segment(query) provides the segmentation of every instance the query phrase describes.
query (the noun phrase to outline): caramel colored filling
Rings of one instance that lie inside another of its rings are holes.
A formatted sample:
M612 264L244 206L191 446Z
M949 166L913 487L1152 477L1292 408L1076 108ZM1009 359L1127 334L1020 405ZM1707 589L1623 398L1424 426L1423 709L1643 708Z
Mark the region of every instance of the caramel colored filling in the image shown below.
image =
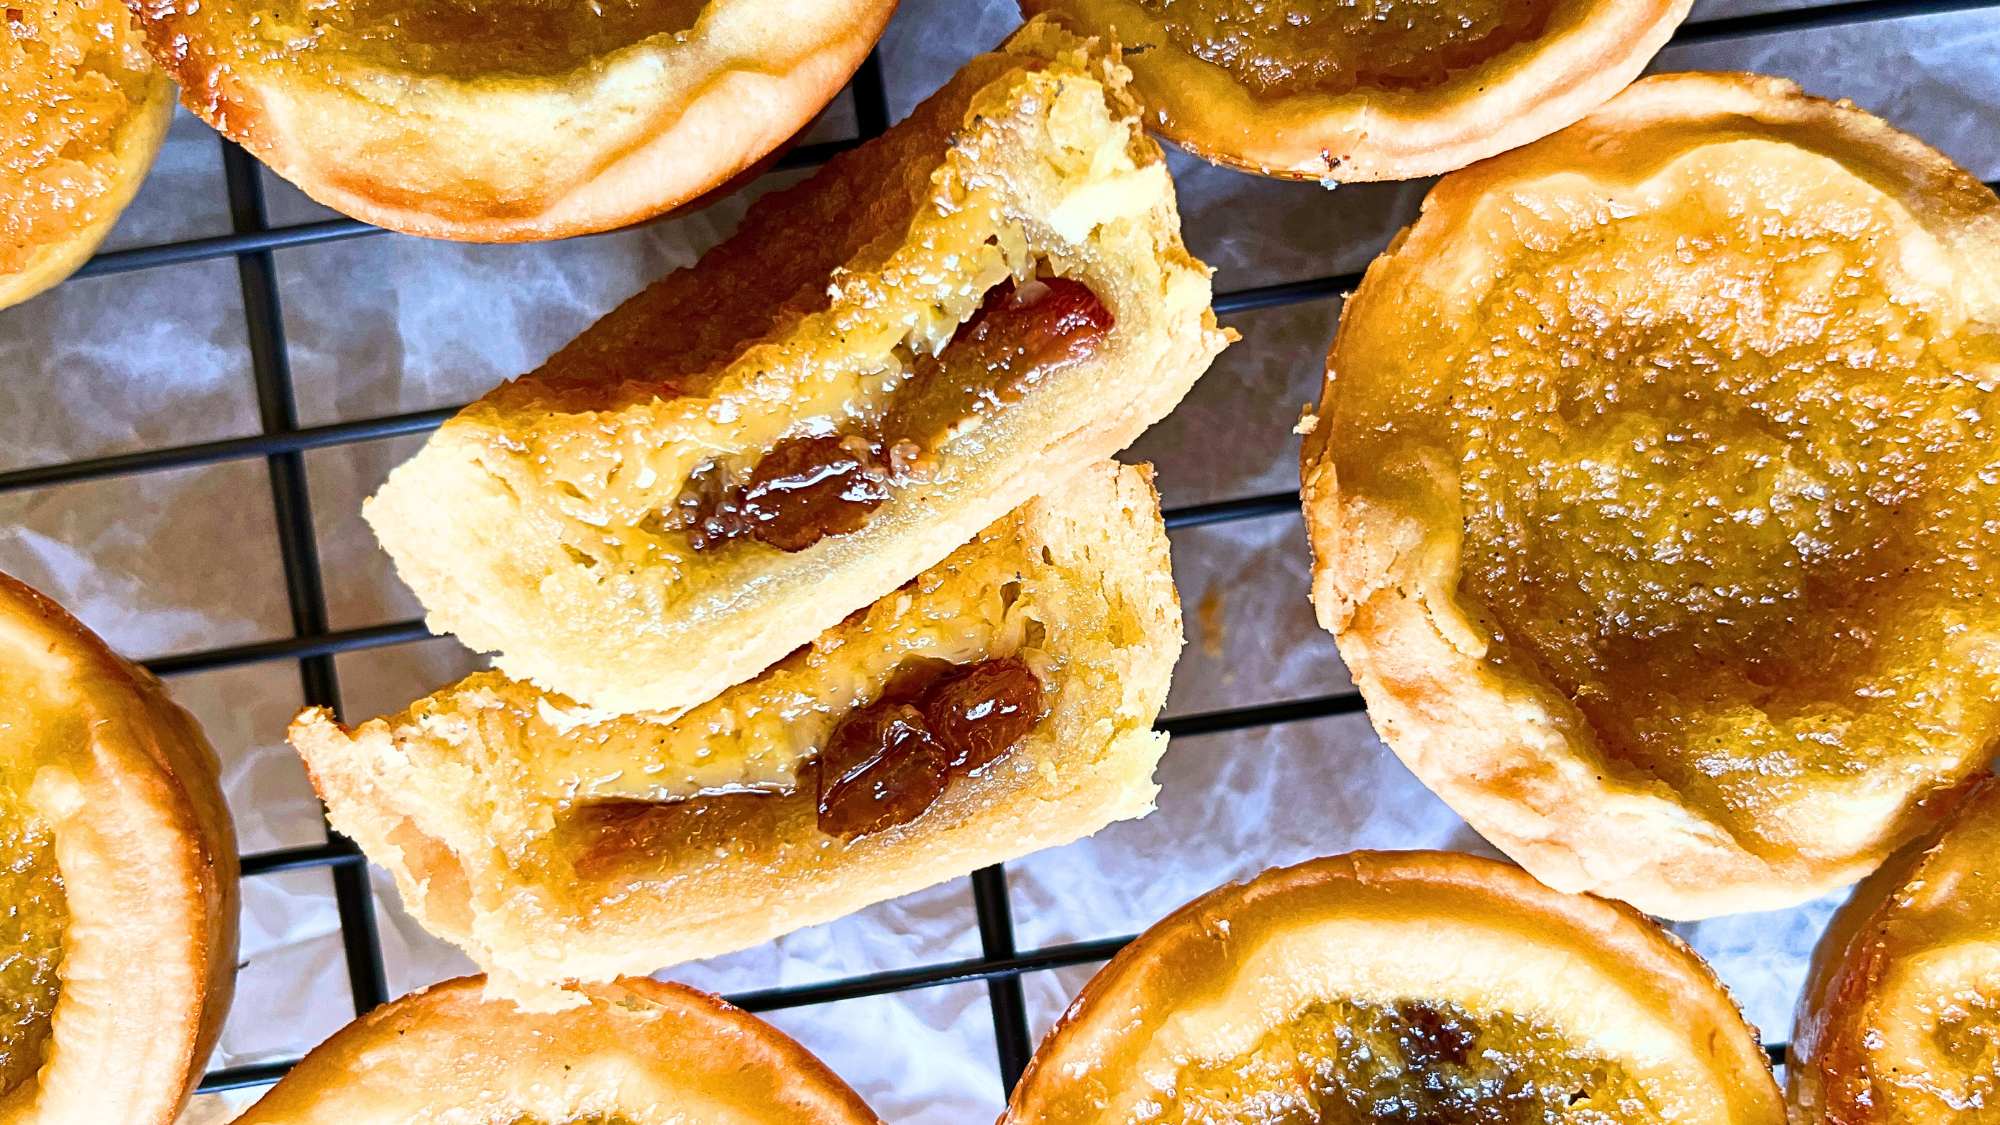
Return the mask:
M60 991L59 973L64 929L68 921L67 904L48 826L32 813L13 790L0 788L0 989L0 1098L32 1082L44 1061Z
M879 700L850 714L835 728L818 760L817 812L821 831L848 840L917 819L941 796L952 779L975 771L1000 757L1031 732L1049 710L1041 682L1023 660L1011 656L962 666L916 667L897 679Z
M457 79L509 74L533 77L555 77L656 35L685 33L694 27L708 3L704 0L457 0L156 0L155 4L201 26L205 49L263 65L287 60L310 68L329 65L336 59L354 60L392 70Z
M1949 1120L1968 1125L1993 1125L2000 1122L2000 1003L1976 989L1969 988L1941 998L1934 1010L1930 1039L1935 1059L1876 1059L1873 1078L1896 1117L1911 1120Z
M782 440L745 469L734 470L712 460L696 468L675 503L673 519L697 551L716 549L736 539L752 538L789 553L807 549L828 536L858 531L898 485L926 477L933 452L964 424L1017 401L1050 372L1084 358L1111 326L1111 314L1082 282L1057 277L1016 286L1011 278L988 292L981 305L938 354L913 357L907 378L891 395L885 413L843 433L798 435Z
M0 38L0 191L0 275L22 271L37 250L59 242L103 217L105 197L115 189L118 172L114 149L120 132L142 103L151 66L127 11L119 0L11 0L4 8L4 32Z
M2000 725L2000 515L1993 388L2000 379L2000 336L1957 315L1949 297L1913 284L1899 262L1914 234L1902 214L1861 184L1814 191L1823 168L1763 170L1758 154L1722 145L1683 158L1681 190L1658 203L1610 203L1600 196L1547 202L1530 215L1493 201L1484 224L1517 224L1481 301L1447 311L1418 301L1391 333L1343 355L1340 470L1390 493L1410 487L1385 478L1389 431L1458 471L1463 529L1460 598L1492 633L1489 661L1550 685L1574 705L1604 751L1717 815L1751 845L1801 784L1862 776L1950 779L1989 755Z
M1509 1014L1474 1016L1451 1004L1407 1001L1388 1006L1338 999L1316 1004L1266 1034L1250 1052L1220 1063L1190 1063L1180 1070L1170 1091L1144 1108L1158 1113L1135 1119L1163 1125L1228 1122L1244 1125L1570 1125L1662 1121L1645 1089L1620 1066L1570 1044L1560 1033Z
M1176 46L1223 69L1256 94L1269 97L1311 93L1338 95L1363 90L1419 91L1439 87L1456 74L1483 64L1502 52L1541 35L1563 0L1287 0L1139 0L1142 7L1162 22Z

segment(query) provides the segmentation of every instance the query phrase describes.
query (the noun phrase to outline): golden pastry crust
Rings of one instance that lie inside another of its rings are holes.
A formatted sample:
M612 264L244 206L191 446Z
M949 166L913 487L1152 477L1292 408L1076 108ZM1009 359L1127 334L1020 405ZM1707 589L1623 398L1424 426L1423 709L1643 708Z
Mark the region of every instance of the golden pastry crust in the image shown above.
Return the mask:
M1606 1121L1775 1125L1784 1111L1767 1058L1727 992L1692 951L1631 908L1596 898L1555 893L1511 865L1451 852L1357 852L1271 871L1200 897L1151 927L1089 982L1042 1044L1014 1094L1002 1125L1121 1125L1141 1121L1239 1120L1227 1108L1256 1103L1276 1120L1315 1119L1312 1108L1342 1110L1340 1065L1370 1066L1360 1047L1323 1050L1329 1042L1369 1043L1369 1038L1293 1039L1270 1070L1257 1069L1258 1049L1336 1004L1345 1012L1395 1011L1414 1021L1395 1052L1427 1039L1439 1058L1410 1061L1427 1085L1391 1067L1363 1092L1366 1098L1448 1096L1457 1110L1489 1103L1502 1080L1479 1090L1454 1086L1461 1071L1509 1054L1528 1061L1512 1075L1512 1094L1528 1096L1533 1082L1555 1083L1554 1120ZM1556 1074L1565 1058L1581 1060L1578 1074ZM1521 1047L1532 1026L1540 1052ZM1347 1033L1364 1034L1350 1015ZM1647 1103L1636 1111L1620 1095Z
M880 1120L847 1085L800 1045L768 1024L708 994L681 985L637 978L592 987L580 1005L558 1013L532 1014L483 996L479 977L443 982L390 1003L354 1021L314 1050L239 1119L235 1125L349 1125L356 1122L451 1121L563 1123L612 1119L636 1125L697 1121L719 1125L879 1125Z
M864 630L927 617L934 606L955 604L963 572L984 573L996 552L1014 560L1018 599L1041 619L994 634L1035 667L1052 710L1009 753L977 772L955 778L929 809L907 823L844 841L820 831L812 783L790 792L715 792L669 803L644 803L644 747L667 720L652 715L571 719L572 703L493 674L478 675L397 715L345 731L323 710L302 713L290 732L338 826L396 876L406 904L430 930L462 946L492 975L491 991L539 1005L564 1002L553 990L573 981L597 981L737 949L1011 858L1088 835L1112 821L1150 812L1165 736L1152 731L1181 642L1180 619L1156 497L1146 470L1106 465L1091 468L1013 514L870 611L830 630L805 652L668 726L660 741L674 744L686 725L721 729L714 716L750 713L740 702L762 698L768 680L805 675L849 678L838 654L869 644ZM579 785L592 801L527 799L504 788L567 764L579 775L617 775L609 784ZM746 764L767 758L755 743L784 733L757 727L743 745L717 735L716 747ZM561 727L573 721L595 723L565 740ZM982 655L975 646L949 655L959 663ZM610 746L618 758L591 757L592 746ZM818 746L785 746L788 756L817 752Z
M2000 782L1988 775L1971 784L1935 833L1907 848L1862 884L1831 921L1817 948L1798 1011L1787 1070L1788 1096L1796 1125L1907 1125L1984 1120L1975 1111L1991 1113L2000 1081L1993 1042L2000 1015L2000 883L1992 878L1992 862L2000 852Z
M66 902L58 992L45 1062L35 1081L0 1098L0 1121L39 1125L166 1124L173 1121L202 1072L229 1005L236 970L237 868L233 829L219 789L217 760L190 716L169 701L154 678L120 658L52 601L0 574L0 690L8 695L7 771L26 785L15 797L48 828Z
M1268 89L1191 47L1157 2L1134 0L1021 0L1025 13L1056 13L1074 26L1111 36L1130 49L1136 89L1152 111L1148 122L1177 144L1205 160L1269 176L1331 183L1410 179L1444 173L1543 137L1574 122L1631 83L1686 16L1690 0L1552 0L1534 33L1432 83L1356 81L1352 89L1316 89L1311 81ZM1237 28L1249 27L1252 11L1228 0L1178 0L1173 18L1185 7L1238 19ZM1293 41L1312 32L1290 25L1280 34L1266 27L1247 32L1249 42L1274 55L1282 52L1275 40ZM1257 57L1261 52L1233 42L1217 56ZM1350 36L1354 28L1324 31L1330 37Z
M397 13L395 0L344 0L319 12L300 0L243 7L232 0L131 0L154 54L181 84L185 105L318 201L367 222L416 235L482 242L539 240L607 230L655 216L701 196L750 168L805 126L838 92L882 33L896 0L614 0L603 9L628 13L658 9L629 42L589 43L586 28L573 32L582 43L547 69L498 57L481 66L481 40L458 46L442 13L490 8L467 27L493 40L493 53L529 54L546 31L533 21L515 31L518 1L482 0ZM440 42L405 41L412 13L434 17Z
M748 677L929 565L1030 497L1123 447L1174 406L1228 339L1213 323L1207 270L1183 249L1171 183L1159 151L1137 127L1117 59L1040 22L1017 32L1003 52L980 57L888 135L836 160L811 182L759 202L730 241L627 302L529 376L504 385L448 422L363 510L437 631L454 633L508 673L608 711L683 710ZM840 428L893 406L909 352L936 352L991 291L1040 262L1088 287L1116 319L1085 357L1047 373L1022 393L940 439L927 478L897 486L860 528L792 553L748 540L701 552L671 522L702 463L749 456L796 435Z
M29 3L8 26L15 36L0 52L0 68L34 69L9 80L10 99L0 99L0 116L35 115L32 126L15 119L5 127L6 157L0 160L0 199L6 202L4 221L0 221L0 309L26 301L69 277L96 251L138 189L162 144L172 113L173 83L145 54L139 32L117 2L89 1ZM119 103L115 110L92 104L109 99Z
M1476 829L1553 887L1619 896L1654 914L1686 918L1791 905L1864 875L1929 821L1926 801L1982 766L1995 729L1987 683L2000 674L2000 625L1965 583L1991 571L1990 531L1950 532L1951 497L1987 488L1978 470L1951 467L1989 447L1975 399L1990 392L2000 308L2000 200L1943 156L1849 105L1814 100L1780 79L1690 73L1646 79L1569 131L1446 178L1348 303L1330 359L1327 391L1302 454L1304 506L1316 560L1313 597L1391 747ZM1866 434L1921 417L1948 415L1898 443L1917 442L1941 468L1876 461ZM1888 614L1929 656L1874 655L1872 620ZM1546 396L1535 406L1471 381L1474 361ZM1522 608L1582 602L1576 626ZM1793 524L1839 493L1828 517L1791 535ZM1495 458L1545 446L1531 468ZM1514 591L1472 592L1506 569ZM1867 600L1903 580L1903 602ZM1850 527L1877 536L1857 546L1839 537ZM1655 684L1618 697L1602 684ZM1743 215L1772 218L1746 233ZM1875 298L1838 296L1867 284Z

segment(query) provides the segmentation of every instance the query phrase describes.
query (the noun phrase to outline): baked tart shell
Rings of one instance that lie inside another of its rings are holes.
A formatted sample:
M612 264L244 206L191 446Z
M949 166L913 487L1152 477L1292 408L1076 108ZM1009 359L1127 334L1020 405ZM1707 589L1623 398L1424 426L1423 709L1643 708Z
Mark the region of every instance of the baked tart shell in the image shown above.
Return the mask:
M1457 1003L1474 1015L1519 1012L1564 1031L1616 1062L1684 1086L1690 1096L1668 1120L1770 1125L1783 1120L1783 1107L1766 1055L1726 991L1697 956L1655 924L1621 903L1551 891L1517 868L1484 858L1444 852L1357 852L1270 871L1199 897L1147 930L1091 979L1038 1049L1002 1120L1007 1125L1084 1125L1157 1119L1139 1111L1177 1107L1186 1068L1238 1057L1265 1035L1316 1004L1359 996L1373 1003ZM1285 1053L1289 1069L1312 1071L1319 1060ZM1267 1094L1261 1104L1308 1111Z
M132 0L156 59L173 74L188 108L323 204L371 224L415 235L474 242L536 241L609 230L663 214L735 179L795 135L836 95L876 42L895 7L895 0L711 0L692 29L653 34L553 74L412 72L333 45L322 63L302 65L278 52L232 55L238 41L253 42L254 31L204 15L195 0Z
M1798 1125L1920 1125L1957 1121L1990 1098L1993 1082L1990 1048L1996 989L2000 984L2000 891L1996 891L1992 867L2000 845L2000 782L1988 774L1969 784L1935 831L1904 849L1862 883L1831 920L1815 951L1797 1014L1787 1070L1787 1095ZM1960 1042L1951 1042L1954 1025L1961 1029Z
M1150 107L1149 124L1180 147L1211 162L1273 177L1334 183L1413 179L1447 172L1541 138L1580 119L1635 79L1688 13L1691 0L1589 0L1559 6L1550 29L1427 88L1398 91L1364 87L1347 93L1304 92L1258 93L1225 69L1179 46L1160 18L1133 0L1021 0L1026 13L1054 13L1079 30L1110 35L1128 48L1137 88Z
M25 1085L0 1102L0 1119L54 1123L164 1125L174 1120L205 1067L228 1008L237 965L238 867L233 830L219 787L217 759L190 716L168 700L157 680L119 657L56 604L8 576L0 575L0 675L28 706L28 726L8 737L39 742L24 801L49 827L67 904L58 995L45 1059L31 1092Z
M89 218L66 229L61 237L33 248L23 267L11 273L0 273L0 309L24 302L66 280L96 252L138 190L153 163L170 124L174 101L174 86L165 71L150 67L137 98L110 141L106 190L89 202ZM136 43L140 35L136 29L120 29Z
M1461 592L1463 529L1459 467L1429 448L1411 459L1396 496L1343 481L1335 465L1341 436L1329 422L1341 403L1340 357L1366 325L1398 323L1414 286L1468 275L1457 267L1467 244L1503 243L1515 234L1478 230L1467 216L1485 200L1532 192L1535 178L1598 177L1612 187L1642 182L1681 150L1719 139L1773 140L1827 161L1892 200L1942 253L1916 251L1913 274L1952 270L1941 291L1962 304L1967 324L1992 328L2000 315L2000 204L1989 189L1938 152L1850 105L1809 97L1788 81L1751 75L1691 73L1647 77L1568 131L1446 177L1427 198L1423 217L1374 262L1345 310L1329 360L1328 389L1302 449L1303 506L1315 559L1313 597L1320 622L1334 634L1382 736L1419 777L1487 838L1553 888L1620 897L1658 916L1689 918L1787 907L1862 877L1936 818L1930 801L1979 764L1973 746L1936 781L1912 786L1889 776L1817 805L1804 794L1784 820L1761 828L1783 839L1754 846L1666 784L1614 760L1572 704L1537 674L1497 667L1489 657L1490 633Z
M880 1120L850 1088L800 1045L759 1019L711 995L680 985L637 977L592 988L584 1003L558 1013L527 1014L502 1001L483 1000L480 978L470 976L434 985L363 1015L312 1051L238 1121L236 1125L346 1125L353 1122L440 1120L565 1123L583 1121L701 1121L814 1125L879 1125Z

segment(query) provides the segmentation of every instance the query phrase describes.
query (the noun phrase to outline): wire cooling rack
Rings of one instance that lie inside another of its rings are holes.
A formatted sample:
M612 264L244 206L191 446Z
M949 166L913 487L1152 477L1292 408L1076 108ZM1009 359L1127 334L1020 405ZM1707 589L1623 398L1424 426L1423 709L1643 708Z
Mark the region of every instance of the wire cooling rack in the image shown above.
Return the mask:
M417 411L312 427L299 426L273 256L276 250L388 233L348 218L273 227L268 221L258 163L245 151L223 139L221 149L232 233L100 253L75 275L84 278L225 258L237 264L261 429L258 434L0 472L0 494L98 479L257 459L266 461L293 634L283 639L178 653L147 662L163 677L280 660L297 663L306 704L341 710L335 655L429 638L421 620L339 630L330 629L304 464L306 451L428 432L457 408ZM971 880L982 953L976 958L928 963L820 983L736 993L728 998L750 1011L766 1011L970 982L987 984L1002 1080L1011 1090L1033 1052L1020 975L1104 961L1132 939L1120 937L1022 950L1017 947L1007 884L1001 866L977 871ZM330 871L351 993L357 1016L391 999L364 858L353 843L328 829L326 843L242 855L244 878L319 867ZM2000 0L1852 0L1843 3L1689 22L1673 38L1676 45L2000 7ZM1211 734L1361 712L1360 695L1348 692L1172 717L1158 725L1173 735ZM889 125L888 94L879 54L871 54L852 82L858 137L794 148L777 163L779 169L808 168L883 132ZM1332 297L1352 291L1361 275L1350 273L1221 293L1213 304L1223 316ZM1184 528L1292 513L1299 505L1294 491L1168 509L1167 526ZM283 1059L210 1071L198 1089L211 1092L270 1084L297 1061ZM1767 1045L1774 1062L1784 1062L1785 1044Z

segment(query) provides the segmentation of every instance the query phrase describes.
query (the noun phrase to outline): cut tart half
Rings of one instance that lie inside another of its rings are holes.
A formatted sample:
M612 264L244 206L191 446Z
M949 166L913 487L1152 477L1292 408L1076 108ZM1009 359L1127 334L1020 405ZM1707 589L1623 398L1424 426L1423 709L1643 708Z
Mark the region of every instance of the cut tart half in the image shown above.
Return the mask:
M432 931L462 946L492 975L491 990L537 1004L563 1002L552 990L745 947L1150 812L1165 736L1152 731L1182 639L1164 531L1146 470L1096 465L986 529L948 558L755 677L683 716L599 713L496 673L480 673L397 714L346 731L321 709L302 713L291 732L336 825L396 876L407 906Z
M172 112L172 82L149 58L134 20L119 0L14 0L7 5L5 35L0 35L0 309L26 300L67 278L93 254L137 191L162 143Z
M1796 1125L1980 1125L2000 1119L2000 868L2000 782L1988 775L1971 784L1935 833L1905 850L1862 884L1832 920L1817 949L1799 1008L1786 1077Z
M1548 135L1578 120L1635 79L1688 13L1687 0L1199 0L1021 0L1024 12L1059 14L1069 26L1112 36L1125 46L1152 126L1194 154L1218 163L1281 178L1342 182L1410 179L1447 172Z
M1569 131L1444 179L1347 305L1329 361L1329 384L1303 453L1304 505L1316 558L1314 598L1388 742L1416 773L1490 840L1553 887L1619 896L1654 914L1683 918L1791 905L1863 876L1933 820L1926 803L1984 767L2000 734L2000 492L1992 455L2000 435L2000 199L1945 157L1850 105L1810 98L1786 81L1745 75L1687 74L1647 78Z
M509 0L127 0L143 23L151 51L180 83L186 106L320 202L368 222L412 234L484 242L546 239L605 230L655 216L729 182L799 131L832 99L870 50L895 8L895 0L595 0L585 3Z
M1359 852L1282 869L1204 895L1150 928L1091 980L1042 1044L1016 1089L1002 1125L1188 1125L1219 1122L1529 1122L1548 1125L1783 1125L1783 1104L1762 1047L1721 984L1690 950L1631 908L1591 897L1555 893L1511 865L1449 852Z
M554 1013L528 1013L502 1001L484 999L479 977L446 981L398 999L356 1020L312 1051L234 1125L354 1125L358 1123L417 1122L546 1125L880 1125L880 1120L848 1086L807 1050L775 1028L713 996L680 985L639 978L592 987L573 1008Z
M759 203L730 241L626 303L532 374L502 386L448 422L363 510L438 631L451 631L513 675L610 711L681 710L743 680L928 566L1023 501L1121 448L1173 407L1226 341L1212 320L1207 271L1182 248L1172 186L1157 148L1139 131L1117 59L1039 22L979 59L886 136L836 160L812 181Z
M216 757L195 725L148 674L116 656L55 603L0 574L0 904L0 1121L15 1125L169 1125L201 1075L229 1004L236 970L237 864L232 828L218 788Z

